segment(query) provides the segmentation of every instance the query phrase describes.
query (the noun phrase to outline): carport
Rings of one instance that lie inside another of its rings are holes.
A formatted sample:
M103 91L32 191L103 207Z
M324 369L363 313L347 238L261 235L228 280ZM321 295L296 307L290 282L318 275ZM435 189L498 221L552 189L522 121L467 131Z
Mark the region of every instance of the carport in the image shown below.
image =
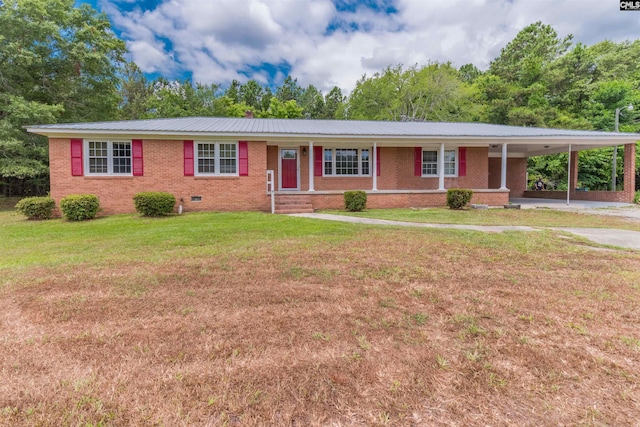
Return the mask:
M615 203L632 203L635 193L636 149L636 141L640 140L640 134L618 133L563 131L567 134L546 137L542 135L529 138L523 137L507 142L503 141L489 146L489 188L510 189L510 199L533 198L560 200L567 204L574 200ZM619 191L581 191L578 187L578 155L580 151L598 148L610 147L624 145L624 155L623 166L624 172L623 189ZM567 191L530 191L527 187L527 158L553 154L568 153L567 178Z

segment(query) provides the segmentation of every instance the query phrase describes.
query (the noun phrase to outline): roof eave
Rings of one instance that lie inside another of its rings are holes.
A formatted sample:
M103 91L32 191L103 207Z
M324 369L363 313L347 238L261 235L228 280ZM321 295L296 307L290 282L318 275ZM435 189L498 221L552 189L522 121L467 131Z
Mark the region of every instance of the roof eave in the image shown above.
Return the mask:
M588 145L610 142L634 143L640 140L640 135L627 133L599 135L533 135L529 136L507 135L491 135L487 136L473 135L354 135L347 134L341 135L313 134L270 133L203 132L163 131L108 130L104 129L89 130L85 129L65 129L43 128L37 127L24 127L29 132L53 138L92 137L121 137L151 139L190 139L213 138L259 140L297 141L301 142L316 141L359 140L376 141L380 142L434 140L458 140L489 141L505 143L532 143L538 141L552 142L553 141L569 143L575 141Z

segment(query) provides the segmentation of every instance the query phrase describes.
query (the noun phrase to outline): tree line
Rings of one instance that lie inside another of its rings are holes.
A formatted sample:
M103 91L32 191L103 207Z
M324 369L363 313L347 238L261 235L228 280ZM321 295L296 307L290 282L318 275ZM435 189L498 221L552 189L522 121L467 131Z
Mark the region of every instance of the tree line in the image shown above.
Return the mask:
M125 59L126 45L112 31L108 17L86 4L76 7L74 0L6 0L0 3L0 195L42 194L48 191L48 158L46 138L25 133L22 126L38 124L196 116L242 117L250 109L256 117L361 120L476 122L571 129L614 130L615 110L621 107L620 132L640 132L639 113L623 108L628 105L640 106L640 40L617 43L605 40L590 46L572 42L572 36L560 38L551 26L538 22L525 27L482 72L471 63L457 68L450 63L433 62L425 65L392 65L369 76L363 74L348 97L336 86L325 94L313 85L301 86L296 78L288 75L281 85L273 89L254 80L234 81L229 86L163 78L148 80L137 65ZM612 148L580 153L579 186L605 190L610 181ZM530 158L529 165L530 179L535 180L539 176L550 184L566 182L567 154Z

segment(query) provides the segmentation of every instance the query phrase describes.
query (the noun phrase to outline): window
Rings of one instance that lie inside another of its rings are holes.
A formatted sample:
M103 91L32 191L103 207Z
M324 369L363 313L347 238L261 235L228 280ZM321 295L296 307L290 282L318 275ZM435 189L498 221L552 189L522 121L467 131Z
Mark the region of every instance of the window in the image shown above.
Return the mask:
M196 175L238 175L238 143L197 143L197 148L195 151L195 156Z
M422 150L422 176L438 176L438 160L439 150ZM457 150L444 150L444 176L457 176Z
M85 162L85 169L88 175L132 175L132 153L130 141L86 141L86 145L85 149L86 155Z
M324 149L324 176L349 176L370 175L370 149L347 149L343 148L329 149Z

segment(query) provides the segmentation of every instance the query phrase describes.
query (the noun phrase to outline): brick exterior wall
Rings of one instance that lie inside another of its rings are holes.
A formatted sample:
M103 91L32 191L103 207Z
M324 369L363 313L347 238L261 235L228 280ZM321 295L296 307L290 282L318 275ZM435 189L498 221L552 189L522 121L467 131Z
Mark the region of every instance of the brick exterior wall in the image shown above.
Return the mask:
M367 208L383 209L388 208L429 207L439 207L446 206L446 192L434 192L425 193L412 193L408 192L388 193L382 193L368 192L367 197ZM499 206L507 204L509 200L509 191L487 191L485 192L474 192L471 203L484 204L491 206ZM343 194L310 194L312 204L314 209L344 209L344 198Z
M183 140L143 140L144 176L109 177L71 176L70 139L50 138L49 143L51 163L51 195L59 206L61 198L71 194L88 193L98 195L103 214L128 213L135 212L132 198L136 193L144 191L165 191L173 194L186 212L204 210L223 211L257 210L270 211L270 200L266 193L266 169L275 170L276 189L278 184L279 162L279 147L267 146L265 142L252 141L248 144L249 176L222 177L184 176ZM411 190L437 190L439 178L424 178L414 176L414 147L380 147L381 175L377 177L379 190L410 190L406 192L388 193L370 193L368 206L377 208L442 206L446 204L446 193L437 191L416 193ZM315 208L342 208L343 202L341 191L353 189L372 190L372 177L339 178L335 177L314 177L314 186L317 193L311 196ZM488 185L488 149L468 147L466 155L467 173L465 177L445 178L445 188L456 187L478 189L486 189ZM501 205L508 202L509 192L475 192L472 202L493 205ZM309 157L308 146L299 146L300 166L300 190L307 191L309 184ZM191 202L191 196L202 196L201 202ZM336 194L322 194L323 191L338 191Z
M507 158L507 175L506 184L511 193L511 197L523 197L526 189L527 159L525 158ZM496 189L500 188L501 180L501 158L492 157L488 159L488 188L492 189Z
M380 176L377 176L377 190L438 190L438 177L432 177L426 178L414 176L414 147L380 147ZM445 188L460 188L483 189L488 188L487 170L488 166L488 148L468 147L466 151L467 172L465 177L445 178ZM373 186L373 177L344 177L314 176L314 191L360 190L371 190ZM299 146L298 151L300 158L300 190L305 191L309 190L309 159L308 146ZM276 181L277 179L279 160L279 147L269 146L267 168L276 171ZM307 155L301 154L306 147Z
M248 147L249 168L248 176L230 177L210 177L184 176L183 147L183 140L143 140L144 176L108 177L71 176L70 140L51 138L49 142L50 157L51 195L59 206L60 200L69 194L89 193L98 196L103 214L126 213L135 212L132 198L136 193L144 191L165 191L173 194L179 202L182 197L184 211L212 210L217 211L270 210L270 201L266 193L266 173L267 155L266 142L249 142ZM191 196L202 196L202 202L191 202Z

